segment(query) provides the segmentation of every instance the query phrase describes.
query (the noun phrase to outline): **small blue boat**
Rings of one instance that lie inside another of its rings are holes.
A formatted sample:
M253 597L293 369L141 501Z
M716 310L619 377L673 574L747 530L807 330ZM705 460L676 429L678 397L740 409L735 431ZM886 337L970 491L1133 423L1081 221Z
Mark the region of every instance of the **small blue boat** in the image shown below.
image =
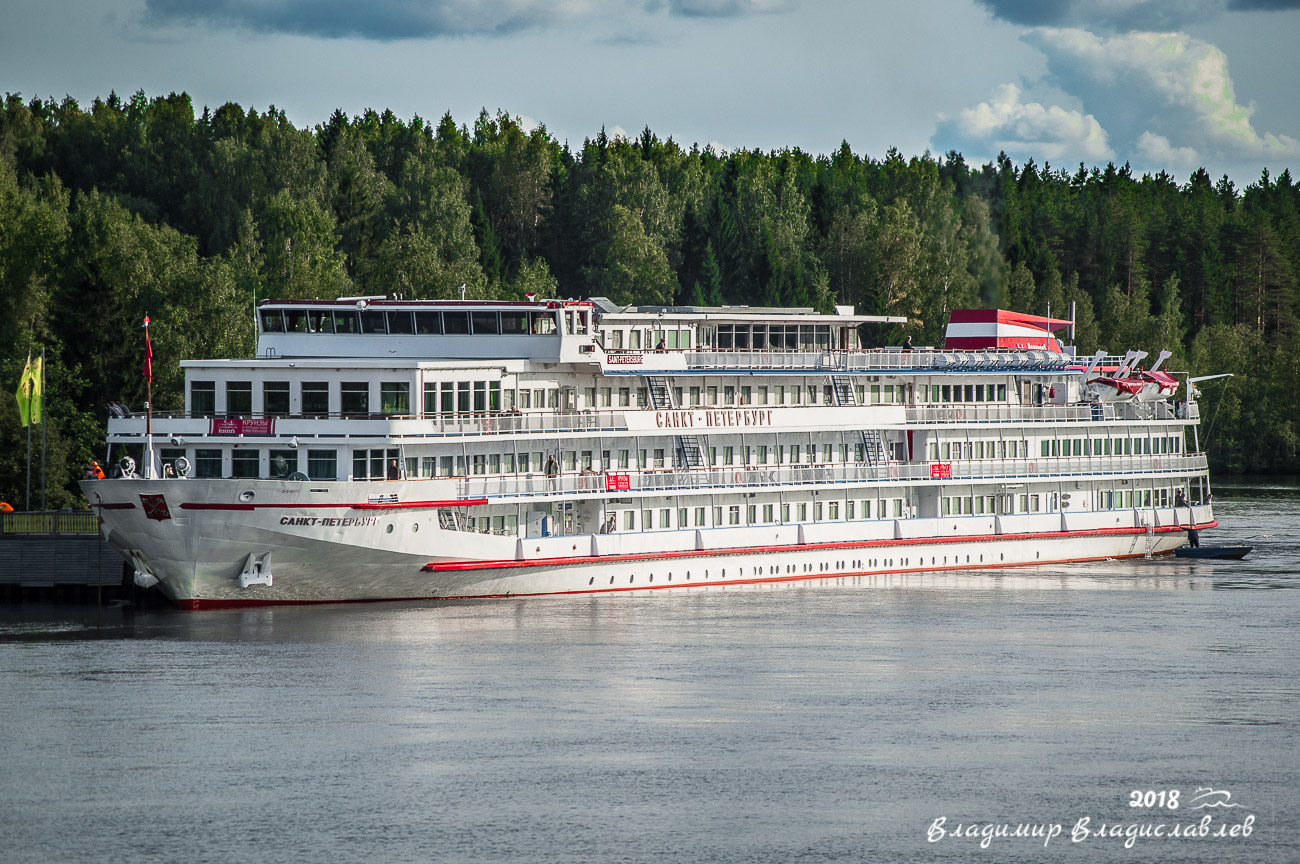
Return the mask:
M1187 546L1174 549L1175 556L1181 558L1213 559L1226 560L1241 560L1254 548L1250 546L1200 546L1196 547Z

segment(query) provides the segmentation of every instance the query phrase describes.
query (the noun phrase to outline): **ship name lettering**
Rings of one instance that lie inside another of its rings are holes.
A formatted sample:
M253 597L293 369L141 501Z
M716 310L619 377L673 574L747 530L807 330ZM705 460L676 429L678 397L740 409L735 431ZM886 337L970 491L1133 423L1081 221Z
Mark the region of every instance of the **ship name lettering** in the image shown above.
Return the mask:
M694 428L694 411L656 411L656 423L659 428Z
M289 526L353 527L372 526L378 524L378 517L305 517L283 516L278 524Z
M705 425L713 427L723 427L772 425L773 410L769 409L747 409L745 410L715 410L705 412Z

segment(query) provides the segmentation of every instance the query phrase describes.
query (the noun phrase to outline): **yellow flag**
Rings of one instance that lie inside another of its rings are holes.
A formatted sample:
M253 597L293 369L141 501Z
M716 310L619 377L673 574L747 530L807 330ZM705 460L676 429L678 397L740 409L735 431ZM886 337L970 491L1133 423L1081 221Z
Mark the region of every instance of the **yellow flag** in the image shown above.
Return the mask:
M16 395L19 409L20 425L26 428L30 423L29 409L32 380L32 366L30 353L22 374Z
M39 424L43 422L42 400L43 384L43 358L38 358L32 363L31 380L31 388L32 394L30 423Z

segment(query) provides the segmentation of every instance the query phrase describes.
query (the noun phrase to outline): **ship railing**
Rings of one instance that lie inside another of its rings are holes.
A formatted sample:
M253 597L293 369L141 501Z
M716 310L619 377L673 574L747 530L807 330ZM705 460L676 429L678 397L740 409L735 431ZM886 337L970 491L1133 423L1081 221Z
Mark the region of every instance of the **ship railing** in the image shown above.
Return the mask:
M959 405L907 407L906 412L907 422L919 424L942 423L998 423L1009 422L1042 423L1070 421L1116 420L1115 406L1110 404L1033 405L981 404L966 403Z
M674 469L618 472L565 473L553 477L534 475L463 479L458 482L458 494L463 498L601 494L616 495L625 492L659 492L707 489L764 490L782 487L929 480L956 482L963 480L1031 480L1143 474L1182 474L1206 470L1207 462L1203 454L1182 455L965 460L946 462L891 462L875 464L861 463L826 466L753 466L678 470Z
M928 371L959 372L1001 372L1062 370L1075 361L1066 355L1044 350L1008 351L942 351L930 349L905 350L901 348L854 350L817 348L793 350L767 349L685 351L687 368L763 370L782 370L805 369L821 371L864 372Z
M460 414L362 414L348 413L284 415L278 414L188 414L184 412L154 412L153 419L155 435L174 432L191 437L208 435L213 420L262 421L273 419L275 434L309 437L319 430L319 420L345 420L349 422L334 429L359 437L374 437L378 435L454 436L597 431L622 431L628 429L625 412L583 410L564 412L480 412ZM143 437L145 414L137 412L123 417L112 417L114 434L119 435L137 431ZM224 438L240 434L239 430L248 427L230 426L231 431L211 433L213 437ZM263 425L243 434L266 435L270 425ZM167 427L168 421L184 425Z

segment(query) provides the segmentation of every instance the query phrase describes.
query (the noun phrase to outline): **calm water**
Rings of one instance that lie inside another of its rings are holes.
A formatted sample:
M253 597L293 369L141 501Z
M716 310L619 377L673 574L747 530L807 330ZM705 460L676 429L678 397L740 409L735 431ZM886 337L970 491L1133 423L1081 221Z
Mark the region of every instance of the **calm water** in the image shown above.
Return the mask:
M0 608L0 860L7 862L485 862L1158 861L1300 861L1300 589L1300 493L1285 488L1227 488L1215 494L1224 527L1204 540L1253 542L1257 551L1242 564L1150 561L649 596L183 613L23 606ZM1207 814L1214 830L1252 820L1250 837L1141 838L1127 851L1122 838L1069 839L1074 826L1186 826ZM1053 839L945 837L929 843L926 833L941 816L944 826L1062 826ZM1133 790L1180 791L1180 809L1128 807Z

